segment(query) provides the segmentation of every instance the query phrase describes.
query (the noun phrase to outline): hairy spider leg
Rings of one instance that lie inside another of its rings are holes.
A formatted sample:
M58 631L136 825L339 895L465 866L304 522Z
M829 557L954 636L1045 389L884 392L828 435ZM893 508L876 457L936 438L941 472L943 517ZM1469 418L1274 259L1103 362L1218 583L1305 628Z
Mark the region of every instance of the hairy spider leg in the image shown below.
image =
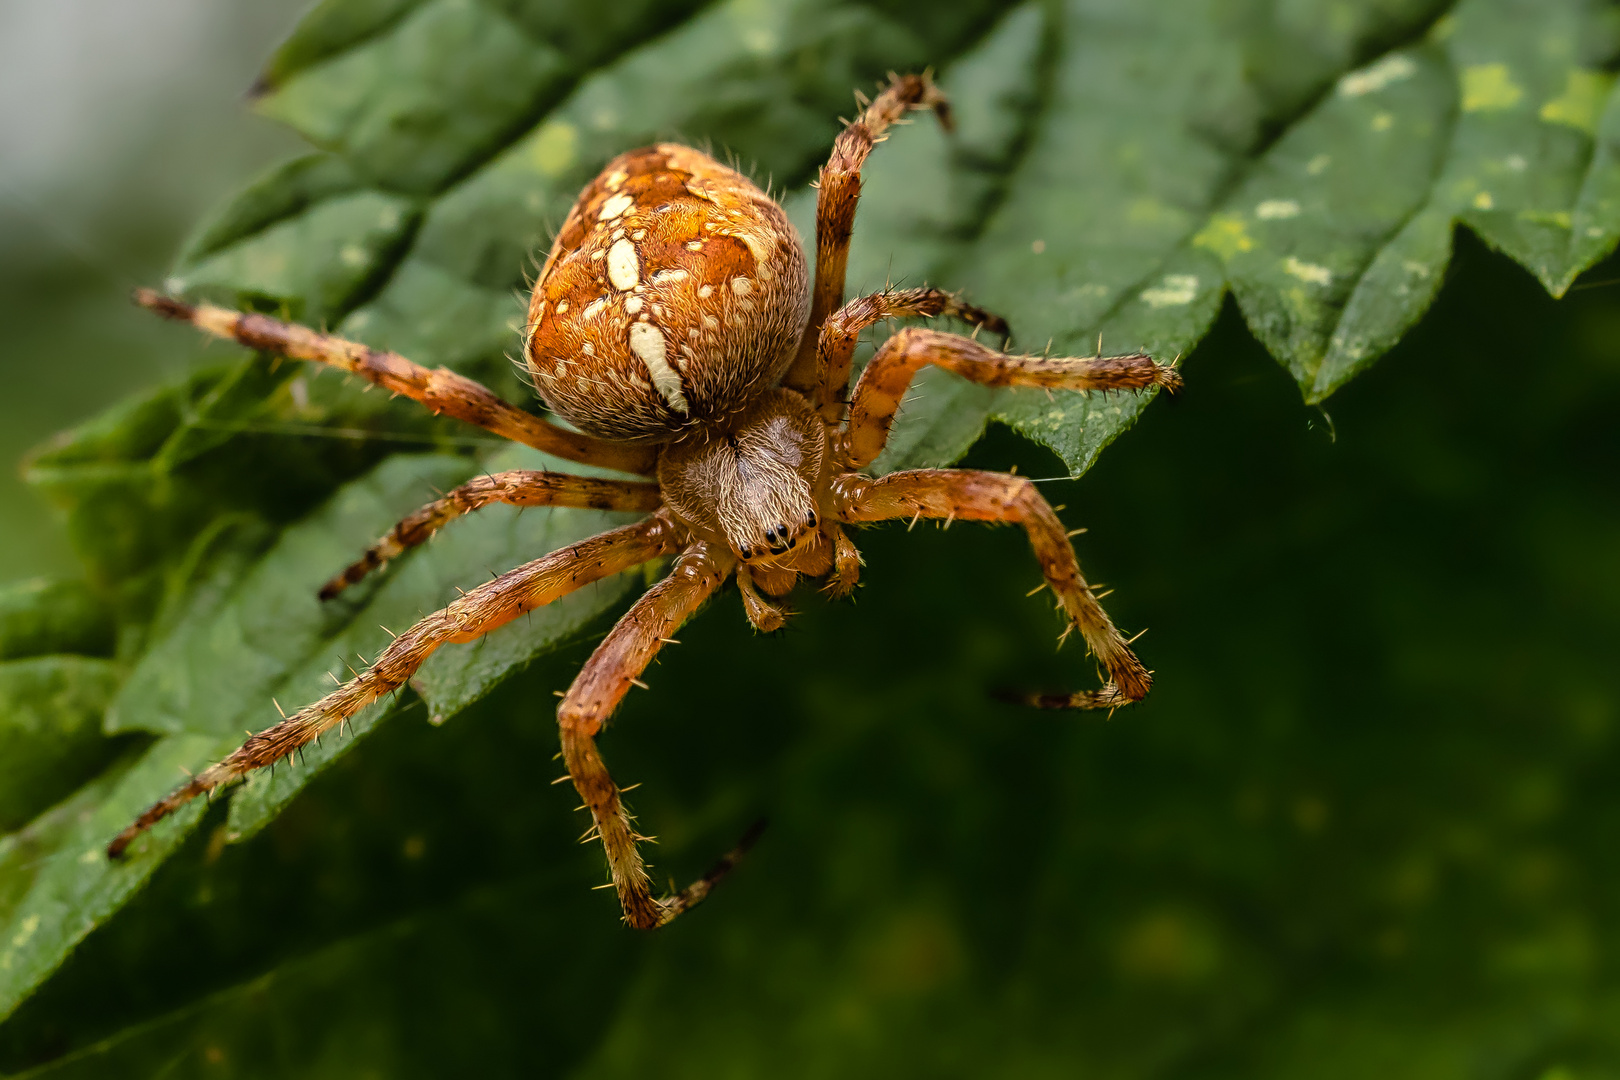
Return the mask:
M816 220L816 254L811 312L807 330L782 385L804 392L818 410L828 403L820 398L821 384L816 362L818 332L830 314L842 305L849 247L861 186L860 170L874 145L883 139L887 128L913 109L932 107L944 128L951 130L949 104L927 73L893 76L890 83L836 139L828 161L819 174Z
M472 641L531 610L544 605L583 586L679 549L684 531L662 514L583 540L506 573L470 591L400 634L369 668L317 702L253 737L222 761L206 769L145 812L110 843L107 856L119 858L135 838L187 802L290 755L325 731L352 717L370 703L403 685L441 644Z
M756 585L754 568L747 564L739 564L736 571L738 588L743 600L746 617L755 629L765 634L781 629L786 623L791 614L782 606L765 599Z
M1101 690L1021 699L1042 708L1106 709L1141 699L1151 689L1151 677L1120 634L1083 577L1067 533L1052 508L1027 478L992 472L936 469L897 472L876 480L851 472L834 479L833 492L839 520L857 524L919 517L1018 523L1024 526L1044 576L1067 615L1071 629L1075 627L1108 673L1109 681Z
M391 531L368 548L360 558L320 588L319 597L327 601L409 549L424 543L453 519L497 503L523 507L550 506L616 511L652 512L663 503L657 484L586 477L551 471L513 470L480 477L460 486L401 520Z
M859 584L860 572L863 561L857 547L836 521L828 521L834 544L833 569L823 590L834 599L841 599L849 596Z
M446 368L427 369L391 352L385 352L263 315L233 311L207 304L189 304L148 289L137 289L134 302L165 317L190 323L213 336L295 359L326 364L361 377L385 389L420 402L436 414L446 414L485 429L503 437L571 461L650 476L656 467L656 447L612 442L565 429L507 403L481 384Z
M901 330L882 345L862 373L851 398L850 415L840 456L848 468L861 469L876 459L884 447L892 421L915 374L926 364L935 364L982 385L993 387L1013 386L1073 390L1134 390L1160 386L1174 393L1182 384L1175 369L1158 364L1145 354L1087 358L1049 358L1006 355L962 336L914 327Z
M736 563L726 546L697 540L682 550L669 575L650 588L622 617L584 665L557 710L564 757L572 782L592 816L595 830L605 848L610 874L628 923L642 930L664 925L703 899L752 842L753 832L709 874L674 895L656 900L636 844L646 838L634 832L629 814L597 748L595 737L633 684L669 637L724 583Z
M851 300L829 316L820 329L817 348L817 367L820 373L820 412L826 423L835 424L842 420L852 360L860 333L881 320L915 316L932 317L942 315L958 318L975 327L1001 335L1004 345L1010 332L1005 320L941 290L924 287L901 290L886 290Z

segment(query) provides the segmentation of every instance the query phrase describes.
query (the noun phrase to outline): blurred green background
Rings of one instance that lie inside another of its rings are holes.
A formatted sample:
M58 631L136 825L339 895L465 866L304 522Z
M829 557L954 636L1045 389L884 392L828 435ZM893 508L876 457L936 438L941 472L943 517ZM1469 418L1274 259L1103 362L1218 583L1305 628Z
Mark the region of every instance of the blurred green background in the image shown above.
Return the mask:
M1187 363L1187 393L1159 403L1080 481L1045 485L1075 526L1087 572L1119 590L1107 602L1159 679L1150 701L1110 718L1026 712L989 703L994 686L1070 687L1088 665L1051 647L1058 628L1020 535L965 527L866 532L867 586L850 606L803 595L792 631L758 639L729 594L697 620L618 717L605 749L620 775L642 781L635 808L665 842L656 865L687 876L728 843L737 817L766 812L773 826L755 855L707 907L651 938L621 929L593 848L576 848L572 793L552 787L550 690L567 683L591 641L560 650L442 729L409 713L318 779L261 837L222 852L209 825L0 1032L0 1073L52 1061L49 1076L842 1075L1496 1077L1538 1080L1620 1076L1620 745L1620 440L1620 265L1601 266L1563 303L1466 236L1439 303L1404 344L1317 412L1229 310ZM141 109L53 113L59 165L7 174L3 260L5 456L196 359L195 338L128 310L125 286L158 278L186 223L294 142L234 103L296 5L177 5L210 26L179 45L140 19L99 39L105 51L173 50L112 90ZM8 472L0 497L5 577L71 571L48 513ZM1045 452L994 429L968 462L1047 478L1063 471ZM1 37L16 54L37 11L15 8Z
M6 0L0 7L0 315L6 328L0 347L6 390L0 401L0 457L10 464L0 472L0 561L6 579L75 570L74 559L44 514L44 504L22 485L15 464L27 450L133 392L194 365L202 349L195 337L159 324L127 303L130 288L160 282L183 237L200 217L265 167L302 149L303 140L245 109L245 94L260 64L307 6L306 0L263 0L224 4L200 0Z

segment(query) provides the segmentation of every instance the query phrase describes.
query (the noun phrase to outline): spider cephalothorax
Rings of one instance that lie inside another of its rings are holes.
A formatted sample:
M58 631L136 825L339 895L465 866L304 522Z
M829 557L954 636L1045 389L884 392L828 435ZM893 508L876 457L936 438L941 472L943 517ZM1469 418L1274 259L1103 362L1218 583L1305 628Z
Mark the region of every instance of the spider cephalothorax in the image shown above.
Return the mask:
M1144 697L1152 681L1083 580L1065 528L1030 481L1009 474L936 469L867 476L914 374L930 362L983 385L1080 390L1178 388L1177 373L1144 355L1056 359L1006 355L964 337L918 328L903 329L880 347L850 392L850 365L860 332L883 319L945 315L1006 335L1002 320L934 288L889 290L843 303L844 270L864 159L887 127L913 108L931 107L948 122L944 99L926 76L897 77L839 137L819 180L814 281L796 235L779 206L745 177L691 148L665 144L622 155L584 190L557 237L532 293L524 358L549 409L581 430L571 431L509 405L469 379L272 319L140 292L142 305L250 346L339 367L449 414L563 458L654 478L655 482L588 478L553 472L513 471L473 480L407 518L320 591L327 599L460 516L494 503L645 511L646 518L536 559L463 595L401 634L369 668L323 699L264 732L148 810L108 847L115 858L145 829L184 803L282 758L399 686L442 644L472 640L576 588L665 555L676 556L672 572L640 597L595 651L557 708L564 760L602 841L626 919L639 928L664 924L705 897L752 837L707 875L670 897L655 898L621 794L597 751L595 737L664 641L733 574L752 625L774 631L787 616L774 602L805 576L825 579L827 592L845 596L857 583L861 559L844 525L923 517L1021 523L1066 618L1105 668L1109 680L1100 690L1029 699L1047 708L1109 708Z

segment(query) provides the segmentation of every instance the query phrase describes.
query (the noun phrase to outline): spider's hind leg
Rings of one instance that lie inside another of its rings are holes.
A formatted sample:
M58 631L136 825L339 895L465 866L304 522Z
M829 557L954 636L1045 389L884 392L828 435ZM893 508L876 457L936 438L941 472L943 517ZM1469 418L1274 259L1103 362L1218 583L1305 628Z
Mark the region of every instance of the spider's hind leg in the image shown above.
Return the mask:
M567 546L466 592L450 605L423 618L384 649L371 666L317 702L254 736L222 761L212 765L147 810L108 845L107 856L118 859L140 834L199 795L205 795L294 753L326 731L342 725L369 704L404 685L433 652L446 643L472 641L530 611L591 583L675 549L680 534L666 518L656 516Z

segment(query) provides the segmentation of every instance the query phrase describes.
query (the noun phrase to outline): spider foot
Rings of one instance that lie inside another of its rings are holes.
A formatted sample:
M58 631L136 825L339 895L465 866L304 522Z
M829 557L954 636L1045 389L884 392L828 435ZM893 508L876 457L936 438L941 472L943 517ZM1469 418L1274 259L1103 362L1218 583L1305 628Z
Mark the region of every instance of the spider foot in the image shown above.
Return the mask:
M1005 689L995 691L992 696L997 700L1006 703L1047 710L1079 710L1112 709L1135 703L1140 697L1132 697L1111 681L1098 690L1076 692L1068 694L1041 694Z
M655 901L659 910L654 927L666 925L681 914L702 902L725 877L730 873L762 835L767 823L765 819L760 819L750 827L735 847L728 852L704 875L676 894Z

